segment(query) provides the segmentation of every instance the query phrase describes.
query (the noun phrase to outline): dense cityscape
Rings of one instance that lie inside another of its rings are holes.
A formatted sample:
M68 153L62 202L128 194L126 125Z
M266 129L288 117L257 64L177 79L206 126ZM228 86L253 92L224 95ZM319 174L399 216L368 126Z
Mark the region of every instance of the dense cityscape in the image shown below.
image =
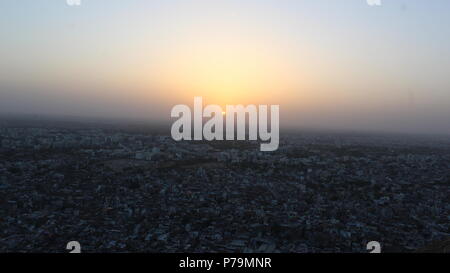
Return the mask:
M65 247L68 241L79 241L84 252L242 252L246 253L291 252L367 252L366 245L369 241L378 241L385 252L414 252L440 242L447 242L445 251L449 251L450 221L450 141L445 137L293 132L281 133L280 148L274 152L259 152L259 143L246 141L173 141L167 133L148 130L132 130L119 128L46 126L14 126L4 123L0 132L0 252L66 252Z

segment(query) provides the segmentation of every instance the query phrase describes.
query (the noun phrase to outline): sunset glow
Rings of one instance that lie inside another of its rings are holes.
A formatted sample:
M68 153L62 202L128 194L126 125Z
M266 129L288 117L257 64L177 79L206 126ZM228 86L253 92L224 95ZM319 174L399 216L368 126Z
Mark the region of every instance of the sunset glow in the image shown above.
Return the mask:
M1 108L5 112L16 112L18 108L30 113L102 116L122 116L168 120L167 113L174 104L191 102L194 96L202 96L206 104L217 104L223 107L228 104L280 104L284 124L294 127L310 126L314 127L377 128L383 124L384 129L422 130L432 124L434 129L447 128L445 121L450 114L450 85L446 71L450 70L448 51L450 44L449 20L445 10L450 8L448 1L434 1L432 6L422 1L392 1L377 9L362 1L283 1L207 1L203 0L181 1L124 1L112 0L108 2L93 0L76 7L66 5L64 1L20 4L4 1L0 5L6 16L1 17L1 37L0 56L4 64L0 69L1 90L6 98ZM34 13L38 5L45 13ZM51 97L53 102L40 98ZM14 28L15 36L9 35Z

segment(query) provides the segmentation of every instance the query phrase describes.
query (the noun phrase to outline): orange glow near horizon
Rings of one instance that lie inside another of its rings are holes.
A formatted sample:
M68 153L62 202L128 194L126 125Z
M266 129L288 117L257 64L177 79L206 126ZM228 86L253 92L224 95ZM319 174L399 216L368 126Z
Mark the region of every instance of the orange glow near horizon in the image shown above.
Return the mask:
M171 56L161 61L158 74L162 77L156 80L160 89L170 90L169 94L178 100L190 101L196 96L202 96L207 104L218 104L223 106L227 104L256 104L276 100L282 91L297 89L299 85L295 76L296 70L293 64L289 62L289 57L284 55L281 48L274 49L257 41L248 41L244 43L238 39L233 42L219 41L215 43L197 42L174 49L164 55Z

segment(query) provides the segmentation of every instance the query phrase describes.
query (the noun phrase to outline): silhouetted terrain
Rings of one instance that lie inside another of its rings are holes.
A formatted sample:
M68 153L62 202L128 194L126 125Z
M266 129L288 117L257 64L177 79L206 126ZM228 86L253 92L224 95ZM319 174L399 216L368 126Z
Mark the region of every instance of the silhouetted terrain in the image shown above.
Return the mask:
M407 252L422 249L434 241L448 240L450 224L450 141L446 138L392 136L357 134L282 134L279 151L262 154L255 142L174 142L163 127L118 126L80 123L22 122L4 122L0 134L0 252L65 252L66 243L73 240L79 241L84 252L366 252L367 241L380 241L383 251Z

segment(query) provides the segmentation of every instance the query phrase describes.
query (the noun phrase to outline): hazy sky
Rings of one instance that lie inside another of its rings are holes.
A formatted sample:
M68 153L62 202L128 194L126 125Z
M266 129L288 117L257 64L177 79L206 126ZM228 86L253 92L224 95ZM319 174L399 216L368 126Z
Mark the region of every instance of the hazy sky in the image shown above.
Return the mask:
M225 104L280 104L282 126L421 132L450 133L450 0L384 0L381 7L368 6L365 0L202 0L81 0L81 6L68 6L65 0L1 0L0 5L0 113L28 113L104 117L136 117L154 120L169 120L172 105L192 102L194 96L203 96L205 103Z

